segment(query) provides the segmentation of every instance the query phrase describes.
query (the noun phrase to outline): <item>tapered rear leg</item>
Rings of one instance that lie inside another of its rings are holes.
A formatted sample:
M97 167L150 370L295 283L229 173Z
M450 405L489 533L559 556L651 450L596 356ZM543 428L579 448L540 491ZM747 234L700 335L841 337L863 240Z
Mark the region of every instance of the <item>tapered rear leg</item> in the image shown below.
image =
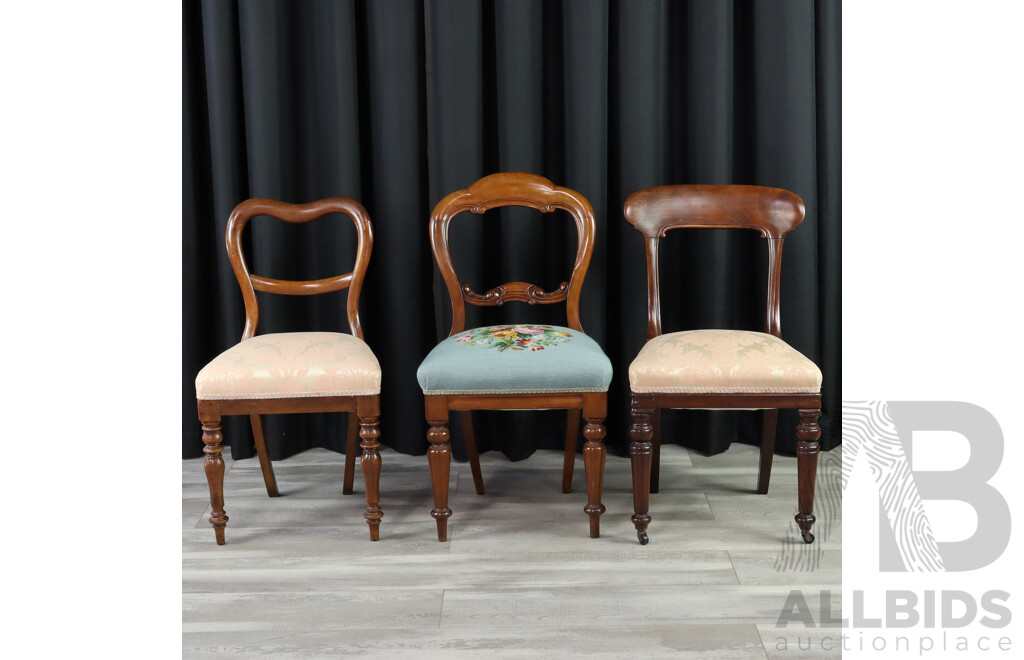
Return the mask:
M357 444L360 437L360 425L356 411L348 412L348 428L345 455L345 464L343 486L343 494L352 494L354 483L354 472L356 457L358 450Z
M655 408L652 413L650 423L653 429L652 444L651 466L650 473L650 493L658 493L660 486L660 461L661 439L661 408Z
M759 472L757 494L764 494L768 492L774 453L778 409L765 409L763 413L763 430L760 451Z
M484 495L484 487L475 437L472 420L471 411L461 411L460 415L465 441L476 493L479 495Z
M260 415L256 414L251 414L250 420L256 449L267 491L269 497L279 497L280 495L272 465L266 446Z
M565 493L571 492L578 436L579 432L579 423L582 411L579 409L567 409L567 421L564 458L562 491Z

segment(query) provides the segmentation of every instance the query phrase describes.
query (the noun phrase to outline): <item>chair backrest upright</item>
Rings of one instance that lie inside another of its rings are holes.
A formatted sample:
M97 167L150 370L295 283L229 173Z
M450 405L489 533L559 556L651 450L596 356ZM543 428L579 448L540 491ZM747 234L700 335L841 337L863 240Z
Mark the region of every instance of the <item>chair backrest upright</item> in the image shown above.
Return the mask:
M625 218L645 237L648 281L648 340L662 334L658 269L658 245L668 230L684 228L741 228L757 230L768 241L769 263L765 332L780 337L779 298L782 248L785 236L803 221L806 207L800 197L789 191L776 188L742 185L670 185L642 189L631 194L624 203Z
M225 238L229 258L242 292L246 314L242 340L252 338L256 333L259 321L259 309L255 291L289 295L314 295L349 288L346 311L349 327L354 336L363 338L358 309L359 295L369 262L373 241L372 226L365 208L356 200L346 197L331 197L305 204L293 204L262 198L249 199L236 206L228 221ZM338 276L315 280L281 280L250 274L242 248L242 233L249 220L256 216L267 215L295 225L305 223L331 213L341 213L350 217L355 224L358 243L355 263L352 271Z
M534 174L519 172L505 172L490 175L477 181L468 188L451 193L437 204L431 216L431 243L434 256L451 298L453 314L450 336L465 330L465 303L480 306L499 306L511 301L525 302L529 304L549 304L566 301L568 326L582 332L579 309L582 286L593 252L596 230L594 213L588 200L578 192L557 186L547 179ZM562 282L556 290L547 293L537 285L524 282L508 282L480 294L473 292L468 283L460 283L455 272L448 237L449 224L453 216L466 211L475 214L482 214L491 209L506 206L531 207L545 214L561 208L574 218L578 234L577 253L569 282Z

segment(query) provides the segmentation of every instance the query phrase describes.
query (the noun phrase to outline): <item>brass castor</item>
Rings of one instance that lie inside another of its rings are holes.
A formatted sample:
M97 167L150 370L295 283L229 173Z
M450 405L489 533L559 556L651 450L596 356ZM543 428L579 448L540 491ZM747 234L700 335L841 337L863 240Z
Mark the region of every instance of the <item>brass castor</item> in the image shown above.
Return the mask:
M649 538L646 532L638 532L637 535L639 541L641 545L647 545L649 542Z
M813 534L809 531L803 531L802 534L803 540L806 544L810 544L814 542L815 538Z

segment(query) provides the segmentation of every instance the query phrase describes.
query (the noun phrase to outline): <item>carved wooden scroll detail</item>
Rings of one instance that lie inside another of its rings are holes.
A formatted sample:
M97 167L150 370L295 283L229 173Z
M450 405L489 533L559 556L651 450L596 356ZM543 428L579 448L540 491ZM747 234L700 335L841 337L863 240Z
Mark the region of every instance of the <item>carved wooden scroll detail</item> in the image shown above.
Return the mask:
M509 282L489 290L482 295L472 291L469 283L463 283L461 287L464 300L471 304L479 306L501 306L506 302L525 302L531 305L538 304L550 304L565 301L568 295L569 282L562 282L557 289L549 293L536 285L523 282Z

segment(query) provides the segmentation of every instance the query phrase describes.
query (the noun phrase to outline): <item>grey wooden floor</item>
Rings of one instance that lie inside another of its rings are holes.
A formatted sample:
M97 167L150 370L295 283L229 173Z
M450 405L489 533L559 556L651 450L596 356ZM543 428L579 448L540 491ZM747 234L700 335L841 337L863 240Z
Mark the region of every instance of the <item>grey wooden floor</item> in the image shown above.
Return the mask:
M804 546L793 522L797 494L795 458L776 457L770 494L756 496L757 448L735 444L728 452L708 458L674 445L663 448L661 493L652 496L649 546L639 546L631 523L632 505L629 459L607 457L601 539L589 539L582 457L578 455L573 493L561 494L561 452L539 451L526 461L512 463L494 451L481 457L487 495L476 496L468 464L452 463L449 541L437 543L427 460L383 449L381 541L371 544L362 515L366 503L358 466L355 495L341 496L343 455L314 449L274 464L282 498L267 498L256 458L226 463L227 546L217 547L209 522L208 494L201 459L183 461L183 645L185 658L230 653L249 658L267 655L301 657L358 655L384 658L577 657L600 658L796 658L841 657L824 638L838 631L775 627L790 590L799 589L816 620L824 590L833 617L840 616L841 574L840 448L820 455L815 545Z

